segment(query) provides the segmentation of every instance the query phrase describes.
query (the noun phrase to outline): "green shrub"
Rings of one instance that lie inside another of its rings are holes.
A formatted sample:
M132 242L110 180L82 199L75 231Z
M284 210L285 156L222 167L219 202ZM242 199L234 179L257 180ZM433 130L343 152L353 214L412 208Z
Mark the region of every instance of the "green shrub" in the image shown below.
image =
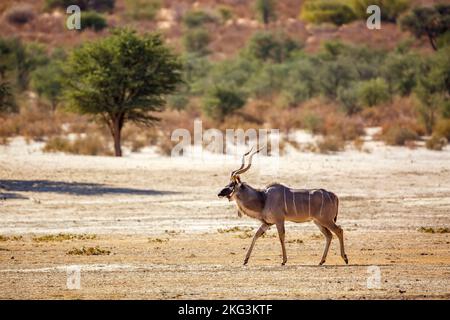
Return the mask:
M251 58L262 61L270 61L278 63L283 62L292 56L293 53L301 49L302 45L286 34L282 32L277 32L266 31L255 33L249 41L246 50L246 54Z
M220 16L223 23L233 18L234 14L232 8L226 5L219 5L217 8L217 10Z
M196 28L194 29L189 29L185 34L183 38L183 42L186 50L191 53L196 53L200 55L205 55L209 53L208 46L210 42L210 36L208 31L204 29L200 28Z
M35 17L35 13L32 6L25 4L19 4L15 6L13 6L5 11L4 16L9 23L18 25L22 25L28 23L34 19Z
M347 88L341 87L338 90L337 97L344 111L347 115L352 115L357 113L362 109L360 104L358 100L358 93L355 87L357 85L353 84Z
M304 115L303 116L301 120L302 127L307 130L314 134L316 134L322 132L324 123L322 117L313 113L308 112Z
M104 16L93 11L89 11L87 12L81 12L81 30L90 29L91 29L97 32L102 30L107 27L107 23L105 18L103 17Z
M129 18L137 20L153 20L155 17L158 11L161 7L161 0L125 0L125 6L126 14Z
M308 22L316 24L325 23L332 23L336 25L340 25L348 23L356 19L356 16L351 7L343 1L331 0L306 0L303 4L301 11L300 17L304 20Z
M266 25L270 23L272 21L276 19L275 1L273 0L256 0L255 7L256 10L261 21Z
M102 12L112 12L114 8L115 4L115 0L45 0L45 7L48 11L48 9L60 8L64 10L71 5L75 5L79 6L82 11L88 10L92 10Z
M189 28L193 28L200 27L207 23L212 23L216 22L216 18L208 13L204 11L200 10L194 10L186 13L183 18L183 22L185 26Z
M238 90L230 88L215 86L209 90L206 95L203 102L203 109L206 114L211 118L218 121L223 121L227 115L231 114L235 111L243 107L245 103L245 99L241 93Z
M389 89L387 84L385 80L381 78L369 80L361 83L358 88L358 99L361 105L371 107L385 102L390 99Z
M381 19L384 21L395 22L399 15L408 9L409 5L409 0L387 0L389 1L381 0L352 0L352 7L357 17L361 19L367 19L368 15L366 11L370 5L376 5L380 7L381 11Z

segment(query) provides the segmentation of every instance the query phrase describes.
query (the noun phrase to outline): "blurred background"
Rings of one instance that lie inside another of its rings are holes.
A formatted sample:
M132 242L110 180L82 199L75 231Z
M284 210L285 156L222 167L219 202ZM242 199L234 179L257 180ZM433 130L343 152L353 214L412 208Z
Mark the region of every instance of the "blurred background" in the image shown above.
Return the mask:
M44 152L60 152L90 155L114 155L113 138L107 125L96 117L70 108L64 66L77 49L89 42L98 42L110 36L115 28L127 27L136 31L139 36L153 32L160 33L165 44L180 62L182 80L171 93L164 95L165 105L152 113L161 120L148 127L128 120L121 133L124 154L139 152L144 148L152 148L161 155L169 155L176 142L170 140L171 132L178 127L193 130L193 119L202 119L204 128L278 128L282 131L281 152L292 150L327 153L339 152L349 148L364 152L368 138L383 144L443 150L450 138L450 1L406 0L343 0L337 1L315 0L224 0L220 1L154 0L42 0L18 1L2 0L0 4L0 143L6 145L23 138L26 143L39 142ZM75 3L81 7L81 30L67 30L66 25L66 7ZM375 3L381 7L381 30L368 30L366 7ZM308 134L310 138L302 139L300 133Z

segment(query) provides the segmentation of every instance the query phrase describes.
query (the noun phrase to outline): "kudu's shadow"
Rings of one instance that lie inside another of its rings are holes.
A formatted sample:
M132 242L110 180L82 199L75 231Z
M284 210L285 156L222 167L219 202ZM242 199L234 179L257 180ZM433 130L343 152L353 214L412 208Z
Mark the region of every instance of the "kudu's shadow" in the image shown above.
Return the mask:
M93 183L56 181L44 180L0 180L0 186L7 191L18 192L31 192L54 193L87 196L91 196L113 194L142 195L158 195L175 194L179 192L166 191L147 189L139 189L108 186L103 184ZM24 197L18 194L16 198L18 197L23 199Z

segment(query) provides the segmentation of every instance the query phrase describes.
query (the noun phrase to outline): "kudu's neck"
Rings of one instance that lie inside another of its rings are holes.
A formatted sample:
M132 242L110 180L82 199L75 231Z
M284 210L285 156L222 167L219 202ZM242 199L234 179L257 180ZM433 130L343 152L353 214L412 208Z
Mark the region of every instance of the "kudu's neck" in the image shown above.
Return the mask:
M256 189L245 183L242 183L239 188L236 192L234 196L234 201L235 199L239 211L244 214L253 218L260 219L263 208L264 208L265 200L264 192Z

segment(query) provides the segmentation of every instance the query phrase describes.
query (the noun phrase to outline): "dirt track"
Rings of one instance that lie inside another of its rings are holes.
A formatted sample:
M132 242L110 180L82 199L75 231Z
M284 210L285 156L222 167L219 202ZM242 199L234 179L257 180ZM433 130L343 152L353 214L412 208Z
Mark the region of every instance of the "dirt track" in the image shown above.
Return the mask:
M325 243L315 224L286 224L288 265L281 267L280 246L274 229L258 241L248 267L241 266L252 235L244 230L258 227L258 223L247 218L238 218L235 208L228 201L216 199L217 190L227 182L228 173L238 161L228 163L223 167L216 162L206 163L138 155L122 159L39 154L34 147L25 147L18 143L8 147L0 147L0 189L4 200L0 200L0 235L23 237L0 242L0 298L14 299L21 298L126 298L185 298L189 299L228 298L270 299L287 298L450 298L450 233L424 233L416 230L421 227L450 227L450 150L436 152L398 148L379 148L370 153L347 152L332 156L300 154L282 159L277 177L259 176L257 168L245 177L251 185L262 186L275 179L295 187L322 187L338 193L341 205L338 222L345 230L346 250L350 260L349 266L345 266L338 253L338 242L334 238L325 267L317 267ZM65 233L96 235L95 239L36 242L32 237ZM73 265L81 266L81 290L66 289L66 268ZM83 246L105 248L112 254L99 256L67 255L69 250ZM382 273L379 289L367 289L368 266L377 265ZM217 230L240 226L237 231L228 232Z

